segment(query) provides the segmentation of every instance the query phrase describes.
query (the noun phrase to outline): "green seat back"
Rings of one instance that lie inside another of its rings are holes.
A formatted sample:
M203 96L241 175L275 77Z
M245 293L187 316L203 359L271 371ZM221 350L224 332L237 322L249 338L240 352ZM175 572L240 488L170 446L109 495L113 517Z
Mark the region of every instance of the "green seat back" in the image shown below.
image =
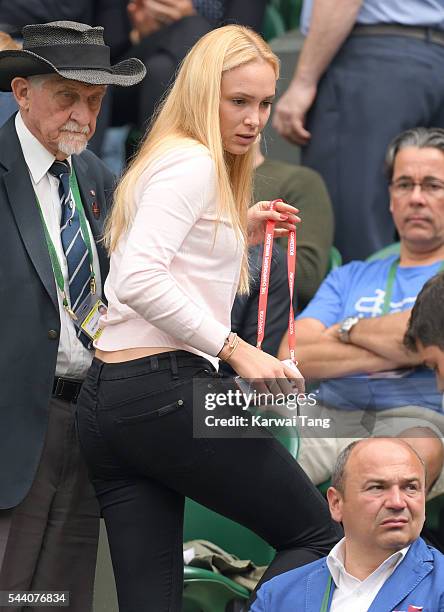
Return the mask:
M339 251L336 247L332 246L330 249L329 256L328 272L329 272L341 266L342 264L342 257Z
M282 17L285 24L286 29L290 30L299 28L300 18L302 7L302 0L277 0L276 4L278 5L279 11Z
M399 256L400 250L400 244L401 243L397 242L392 244L377 251L368 257L366 261L370 262L388 257L394 254L398 254Z
M276 7L272 4L268 4L265 11L264 20L262 27L262 34L265 40L268 41L278 37L284 33L286 29L285 24L281 15Z

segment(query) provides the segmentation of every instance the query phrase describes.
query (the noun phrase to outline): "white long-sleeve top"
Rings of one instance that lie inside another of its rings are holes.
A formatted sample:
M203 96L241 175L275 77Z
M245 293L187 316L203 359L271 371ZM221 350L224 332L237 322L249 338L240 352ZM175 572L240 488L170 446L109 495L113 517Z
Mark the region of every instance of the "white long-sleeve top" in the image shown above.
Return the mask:
M110 272L105 284L105 293L108 300L108 312L101 320L105 329L95 345L101 350L109 351L138 347L168 347L186 350L204 356L217 366L217 356L230 330L230 314L238 285L243 247L238 241L231 224L223 218L216 227L217 211L216 175L214 165L207 148L198 144L184 143L169 151L148 166L138 180L134 193L136 211L133 224L127 234L122 237L111 256Z

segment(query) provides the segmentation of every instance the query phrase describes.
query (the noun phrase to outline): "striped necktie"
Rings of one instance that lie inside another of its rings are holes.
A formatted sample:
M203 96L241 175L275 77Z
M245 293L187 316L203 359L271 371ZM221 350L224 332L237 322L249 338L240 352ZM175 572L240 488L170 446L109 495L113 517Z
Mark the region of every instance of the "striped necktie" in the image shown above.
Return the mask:
M70 186L70 164L66 161L55 161L49 169L49 173L59 179L59 195L62 209L60 233L63 250L65 254L68 269L69 299L71 308L74 312L90 292L90 281L91 277L90 268L89 253L82 235L79 215ZM77 336L88 349L91 341L81 332Z

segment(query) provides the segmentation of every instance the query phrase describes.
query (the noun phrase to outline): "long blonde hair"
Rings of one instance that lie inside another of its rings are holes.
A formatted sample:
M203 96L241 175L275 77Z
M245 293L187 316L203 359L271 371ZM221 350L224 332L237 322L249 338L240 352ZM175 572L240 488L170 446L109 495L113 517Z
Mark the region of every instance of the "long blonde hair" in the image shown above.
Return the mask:
M136 157L131 162L115 192L113 209L105 227L105 243L110 253L114 250L121 236L128 230L134 216L134 187L140 175L152 160L182 141L196 141L207 147L215 165L218 193L218 217L225 216L230 220L239 239L242 235L247 245L247 211L252 198L253 148L243 155L233 155L224 151L220 129L219 110L221 95L221 79L224 72L258 59L268 62L273 67L277 80L279 73L279 60L260 36L248 28L236 25L230 25L212 31L200 39L188 53L181 66L174 83L159 110ZM248 275L247 252L245 248L240 281L240 291L248 291Z

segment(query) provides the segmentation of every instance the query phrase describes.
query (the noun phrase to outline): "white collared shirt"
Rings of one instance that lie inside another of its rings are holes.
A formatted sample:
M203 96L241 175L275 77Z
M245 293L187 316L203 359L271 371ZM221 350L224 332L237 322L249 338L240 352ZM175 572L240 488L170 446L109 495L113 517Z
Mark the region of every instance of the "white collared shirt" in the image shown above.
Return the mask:
M58 179L47 172L56 159L37 139L27 128L19 112L16 116L15 125L17 133L29 172L30 179L40 204L45 222L56 251L61 267L66 287L68 284L68 269L65 255L62 247L60 229L61 207L58 189L59 185ZM59 308L61 327L57 361L55 375L78 379L83 379L91 363L93 352L86 349L77 338L74 324L64 308L60 292L56 286ZM97 292L101 293L101 282L99 262L96 248L88 221L87 222L93 254L93 264L97 285ZM30 206L38 206L37 202L29 202ZM67 160L71 165L71 156Z
M333 595L330 612L367 612L374 599L385 582L404 558L410 546L408 546L393 554L388 558L371 574L366 579L362 581L347 573L344 566L345 538L339 541L330 552L326 560L328 568L336 586Z

